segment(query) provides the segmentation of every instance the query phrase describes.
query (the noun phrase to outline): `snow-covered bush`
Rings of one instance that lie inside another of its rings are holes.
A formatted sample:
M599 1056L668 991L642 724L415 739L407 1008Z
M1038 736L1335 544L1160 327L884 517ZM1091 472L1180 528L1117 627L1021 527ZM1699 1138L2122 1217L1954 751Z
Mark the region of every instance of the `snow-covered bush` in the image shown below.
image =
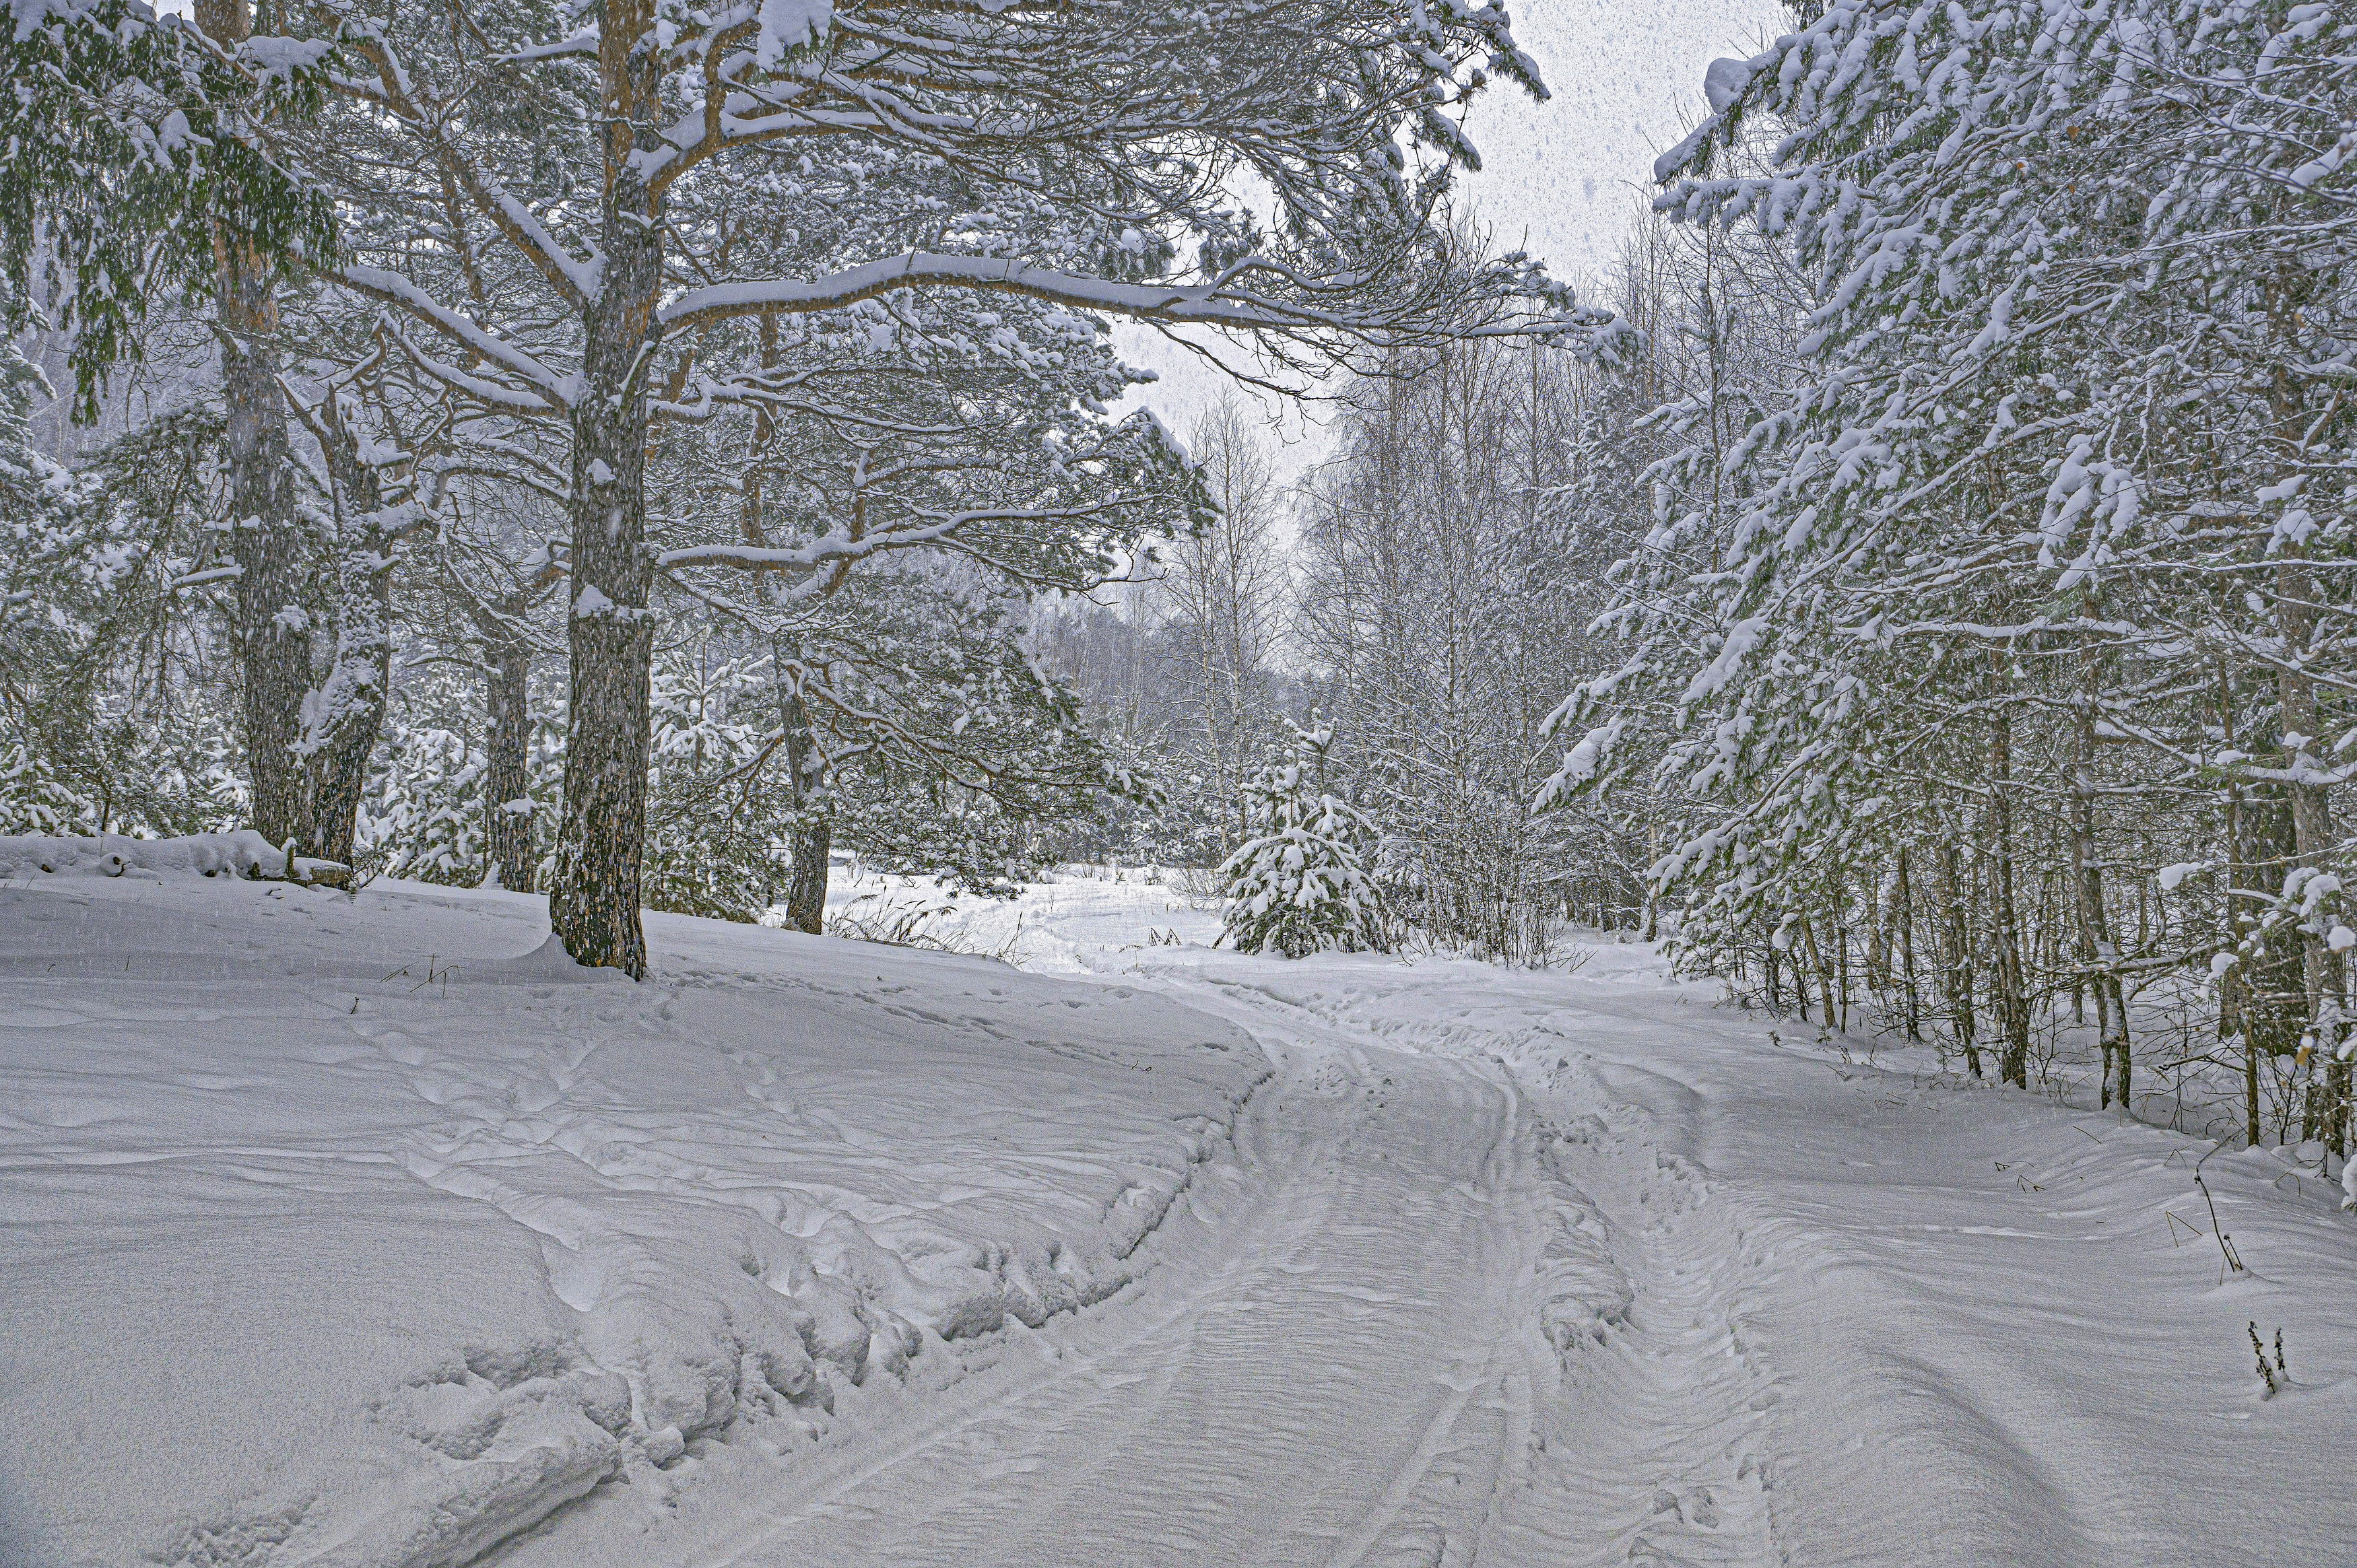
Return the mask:
M0 746L0 835L52 835L81 831L91 813L88 803L56 778L44 759L20 743Z
M1222 867L1231 902L1222 940L1237 950L1295 958L1322 950L1385 950L1388 947L1382 901L1367 865L1376 843L1375 830L1361 811L1326 789L1325 758L1333 738L1330 728L1297 729L1292 756L1265 767L1243 789L1250 838Z

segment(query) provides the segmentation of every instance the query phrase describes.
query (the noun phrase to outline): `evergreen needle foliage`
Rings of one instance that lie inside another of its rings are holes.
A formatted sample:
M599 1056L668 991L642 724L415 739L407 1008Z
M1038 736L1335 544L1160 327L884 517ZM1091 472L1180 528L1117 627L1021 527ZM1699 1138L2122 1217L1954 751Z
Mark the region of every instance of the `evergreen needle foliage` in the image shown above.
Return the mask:
M1264 767L1243 789L1250 838L1222 866L1231 903L1222 940L1241 950L1294 958L1327 950L1359 951L1388 950L1383 903L1368 867L1376 841L1373 826L1361 811L1328 790L1326 759L1333 739L1330 728L1295 728L1290 756Z

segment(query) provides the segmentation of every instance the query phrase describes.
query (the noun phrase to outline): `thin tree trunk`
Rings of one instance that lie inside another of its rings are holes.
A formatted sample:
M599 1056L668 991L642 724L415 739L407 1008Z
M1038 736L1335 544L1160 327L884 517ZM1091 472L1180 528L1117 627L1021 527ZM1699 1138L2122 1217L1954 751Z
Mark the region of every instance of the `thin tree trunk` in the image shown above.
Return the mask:
M806 701L802 693L798 677L789 678L782 643L773 655L778 664L780 714L795 823L790 837L791 869L786 903L791 928L815 935L823 933L832 840L832 819L828 812L822 766Z
M1846 1034L1848 1018L1852 1004L1850 950L1846 925L1837 918L1834 929L1835 967L1837 979L1839 1008L1837 1028Z
M2303 553L2294 553L2276 568L2276 614L2286 661L2276 677L2287 764L2298 776L2289 786L2296 865L2315 875L2325 873L2334 845L2328 788L2319 779L2325 768L2311 748L2319 745L2321 725L2312 680L2302 666L2313 634L2315 585ZM2345 1024L2340 1019L2342 959L2328 948L2318 919L2302 920L2300 935L2307 1019L2302 1057L2311 1078L2333 1061L2345 1035ZM2303 1133L2339 1148L2346 1118L2345 1095L2335 1095L2336 1079L2345 1079L2345 1070L2311 1083L2303 1118Z
M1649 821L1647 829L1649 862L1643 894L1643 940L1650 944L1659 939L1659 886L1651 868L1661 862L1659 824Z
M2011 746L2009 718L2000 706L1996 713L1991 728L1990 751L1991 822L1994 852L1989 869L1999 1021L2003 1035L1999 1061L2000 1079L2026 1089L2029 1018L2015 903L2014 840L2010 790Z
M529 643L512 635L487 645L487 764L485 780L487 858L499 886L526 895L537 891L538 857L534 832L534 805L530 793L530 746L529 680L533 651Z
M338 608L336 653L327 679L309 702L300 750L307 758L307 853L347 867L352 863L358 811L386 712L392 646L392 575L398 522L382 509L381 472L362 456L359 435L350 425L351 412L330 403L318 427L334 491Z
M1835 982L1831 967L1824 958L1814 935L1813 922L1804 919L1800 926L1803 940L1806 945L1808 961L1816 976L1819 986L1823 1024L1827 1027L1836 1027L1838 1015L1835 994Z
M663 254L660 215L632 155L655 149L660 79L655 52L637 47L651 16L650 0L605 0L598 56L606 172L600 272L584 313L582 391L572 413L570 691L564 795L550 903L552 926L575 961L644 977L648 960L640 911L650 735L651 561L645 543L644 473L649 435L648 388Z
M1984 1076L1977 1039L1975 1009L1973 933L1969 929L1959 846L1952 841L1942 845L1938 860L1938 897L1943 914L1939 923L1945 950L1941 969L1953 1036L1965 1058L1970 1073L1976 1079Z
M2219 1036L2229 1041L2239 1034L2243 1041L2247 1144L2258 1147L2262 1135L2258 1038L2255 1017L2248 1003L2253 989L2240 961L2227 968L2220 977ZM2239 907L2243 890L2252 886L2241 788L2230 779L2226 785L2224 825L2227 883L2222 903L2222 950L2238 955L2242 934ZM2219 663L2218 708L2222 735L2229 746L2235 746L2237 734L2231 676L2222 658Z
M1881 997L1891 988L1893 963L1889 925L1896 888L1878 875L1872 887L1872 900L1868 908L1864 952L1861 958L1867 989Z
M1903 991L1906 1036L1911 1041L1921 1041L1921 1003L1913 931L1913 916L1909 852L1903 843L1897 851L1897 881L1895 890L1896 918Z
M789 875L785 902L790 928L814 935L823 933L833 823L826 812L823 759L817 747L806 697L802 693L798 646L782 631L771 639L772 661L793 818L789 835ZM762 460L774 435L773 413L765 403L756 408L748 452L740 532L747 543L759 547L767 545ZM759 327L759 357L764 370L776 366L779 346L776 317L764 313Z
M2104 898L2093 813L2093 789L2090 774L2094 741L2093 695L2083 694L2073 731L2073 751L2067 792L2067 831L2077 918L2077 950L2085 986L2093 992L2098 1015L2098 1035L2104 1067L2099 1087L2099 1108L2115 1100L2126 1111L2131 1088L2128 1030L2118 972L2118 950L2110 929Z

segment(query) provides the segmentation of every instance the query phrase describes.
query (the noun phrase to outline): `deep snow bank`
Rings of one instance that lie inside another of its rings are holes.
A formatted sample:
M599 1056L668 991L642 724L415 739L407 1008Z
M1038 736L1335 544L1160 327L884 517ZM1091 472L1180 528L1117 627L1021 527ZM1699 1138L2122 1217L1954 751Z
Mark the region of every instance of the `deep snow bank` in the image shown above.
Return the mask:
M1149 994L1039 979L989 961L662 917L650 921L657 972L640 986L548 952L538 899L380 885L359 893L161 873L206 869L198 849L96 853L158 875L88 878L19 869L0 889L0 1563L456 1564L601 1483L667 1492L683 1449L720 1433L805 1443L839 1401L912 1372L955 1376L958 1341L1102 1297L1146 1266L1145 1241L1268 1068L1244 1035Z

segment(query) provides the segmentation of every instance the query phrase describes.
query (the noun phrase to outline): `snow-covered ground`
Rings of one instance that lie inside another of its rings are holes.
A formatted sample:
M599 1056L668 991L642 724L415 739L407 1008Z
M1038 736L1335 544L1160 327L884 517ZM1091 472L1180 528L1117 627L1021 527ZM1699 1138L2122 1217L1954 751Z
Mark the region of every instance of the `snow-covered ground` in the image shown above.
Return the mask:
M394 886L342 893L229 877L40 875L29 867L0 890L0 1563L453 1563L609 1477L643 1500L671 1487L682 1444L721 1432L790 1446L866 1385L952 1375L960 1341L1103 1297L1146 1266L1141 1244L1222 1142L1268 1064L1242 1032L1131 988L1060 984L994 962L659 916L649 922L661 978L642 987L542 957L544 906L519 896Z
M544 917L531 898L382 885L358 894L165 873L153 878L24 875L0 886L0 1563L452 1565L495 1549L502 1568L751 1564L2106 1564L2357 1562L2357 1226L2327 1187L2268 1154L2215 1154L2199 1140L1947 1078L1904 1056L1852 1063L1667 980L1648 949L1598 942L1570 973L1341 956L1289 963L1210 950L1218 918L1145 873L1067 878L999 905L868 879L839 897L940 909L921 929L965 956L657 917L651 983L600 980L537 952ZM2266 1399L2244 1326L2283 1335L2289 1385ZM2209 1220L2212 1200L2245 1271L2229 1270Z

